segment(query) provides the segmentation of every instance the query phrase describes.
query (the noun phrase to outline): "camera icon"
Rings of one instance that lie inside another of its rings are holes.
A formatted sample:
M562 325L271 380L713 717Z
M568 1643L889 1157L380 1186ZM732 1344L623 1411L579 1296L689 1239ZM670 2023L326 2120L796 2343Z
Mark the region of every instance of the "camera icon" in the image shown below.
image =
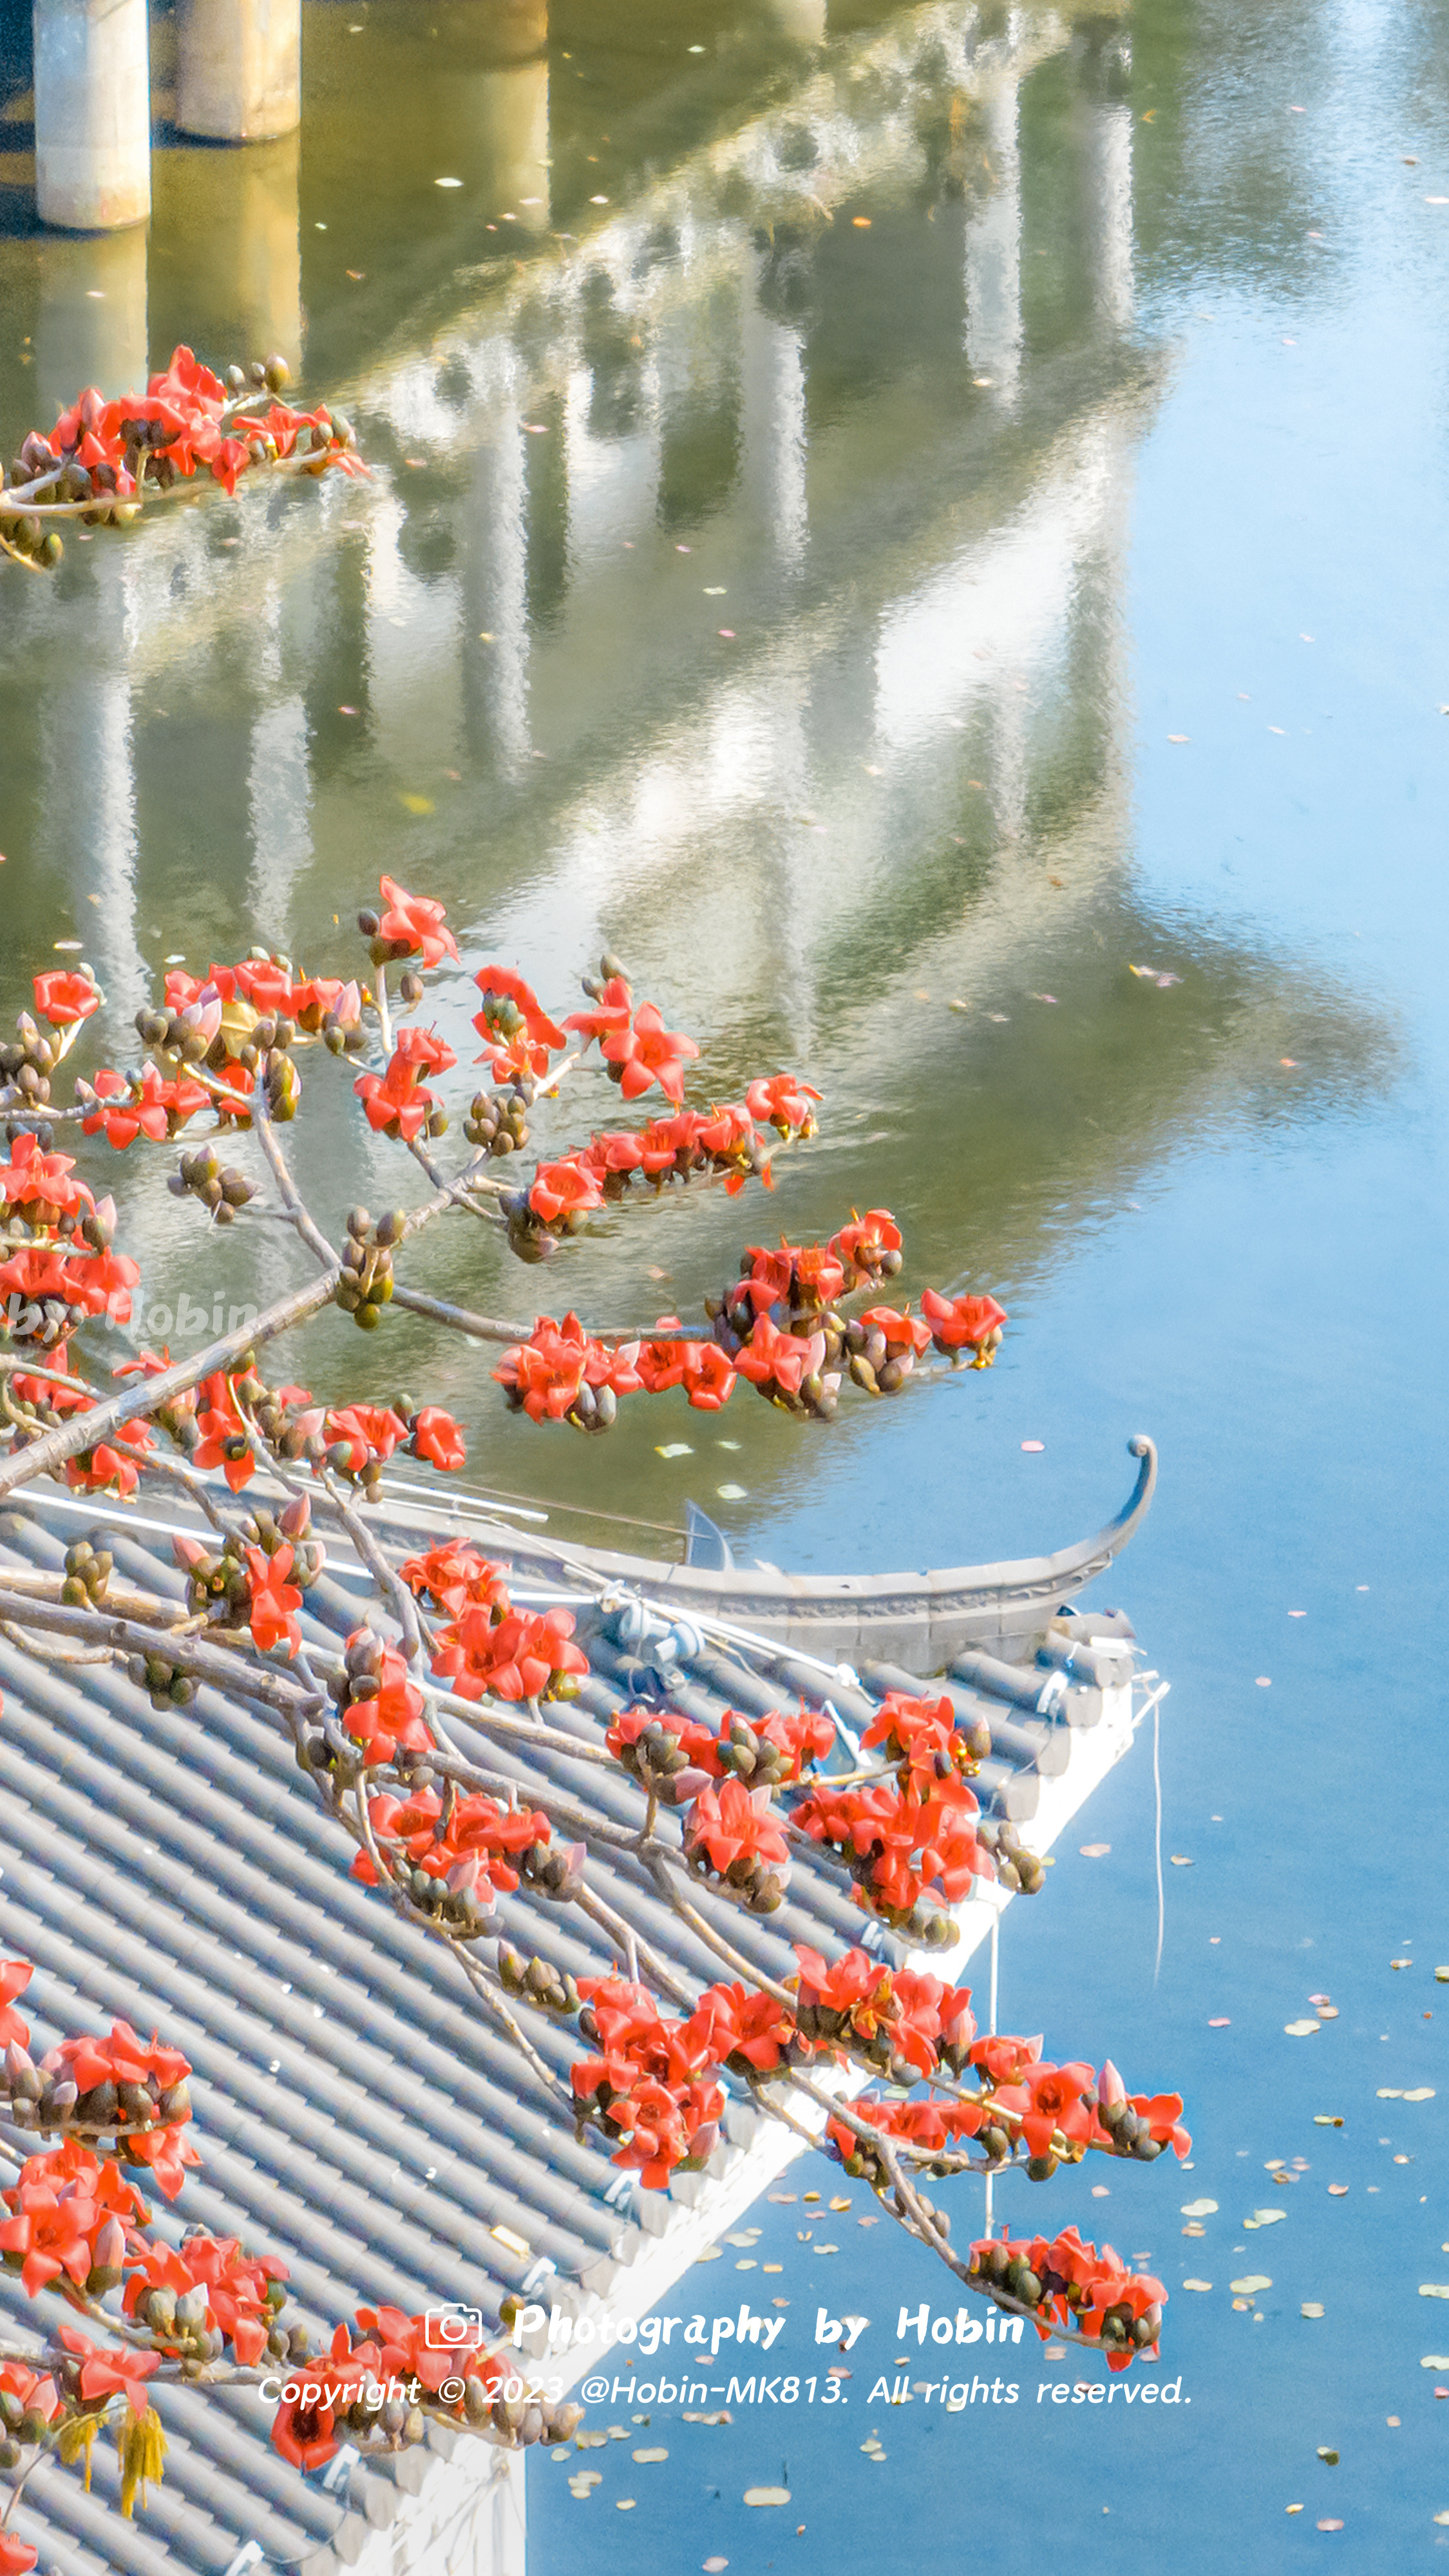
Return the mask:
M450 2302L441 2308L426 2312L424 2319L424 2343L427 2348L448 2350L473 2349L485 2340L485 2324L481 2310Z

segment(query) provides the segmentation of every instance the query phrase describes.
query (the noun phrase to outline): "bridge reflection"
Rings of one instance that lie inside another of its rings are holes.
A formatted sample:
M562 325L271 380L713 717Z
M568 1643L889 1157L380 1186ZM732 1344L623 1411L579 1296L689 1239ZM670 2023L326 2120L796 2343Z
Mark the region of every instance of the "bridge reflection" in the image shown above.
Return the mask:
M1133 341L1135 182L1121 30L1056 9L976 13L932 1L814 62L780 99L598 215L586 241L455 278L418 328L394 331L352 389L374 482L220 497L71 554L53 585L25 584L0 651L0 717L11 749L0 794L14 948L54 936L67 906L122 1019L161 953L320 942L379 865L426 882L487 943L531 962L617 943L717 1041L710 1069L723 1092L760 1057L865 1056L877 1096L939 1128L953 1170L969 1160L959 1123L944 1112L914 988L960 1003L951 1044L1044 954L1152 949L1130 893L1132 716L1122 617L1134 452L1152 415L1158 362ZM1304 985L1285 998L1258 959L1228 948L1208 960L1229 1012L1212 1043L1141 1015L1104 1064L1092 1121L1119 1160L1134 1120L1149 1151L1287 1007L1321 1020L1320 1070L1350 1078L1378 1040ZM296 171L235 155L274 211L271 226L240 224L228 292L304 335L308 239L280 213ZM499 174L554 167L497 216L560 213L544 65L497 73L517 81ZM1058 1182L1068 1136L1083 1188L1100 1168L1078 1109L1020 1113ZM453 100L447 152L480 127L478 95ZM304 1151L343 1151L331 1110ZM461 1005L443 1002L460 1056L473 1052Z

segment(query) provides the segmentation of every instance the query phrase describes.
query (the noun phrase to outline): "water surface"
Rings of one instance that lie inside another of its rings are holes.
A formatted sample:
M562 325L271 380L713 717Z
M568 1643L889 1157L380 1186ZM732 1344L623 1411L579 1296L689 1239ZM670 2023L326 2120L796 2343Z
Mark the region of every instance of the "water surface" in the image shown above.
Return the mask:
M653 2410L654 2466L611 2444L587 2506L544 2461L530 2483L535 2549L552 2569L866 2569L962 2545L963 2518L1010 2570L1064 2548L1089 2576L1168 2542L1179 2567L1274 2569L1333 2548L1356 2570L1416 2565L1449 2540L1433 2283L1445 2275L1441 1690L1433 1651L1443 1524L1445 532L1446 58L1438 13L1355 0L1063 10L815 11L803 5L717 15L665 5L556 16L531 47L451 12L313 7L301 143L253 156L161 150L150 241L56 245L24 225L24 97L13 103L0 407L17 437L49 394L185 335L213 356L291 346L307 392L346 400L376 471L369 486L204 501L2 593L0 806L6 1007L52 941L81 938L107 985L112 1053L163 955L232 956L259 938L327 963L380 867L445 897L471 964L500 955L561 1001L606 941L703 1046L701 1101L786 1063L827 1094L820 1142L781 1159L772 1201L681 1195L623 1212L546 1273L521 1271L482 1233L434 1236L429 1284L496 1313L569 1303L610 1322L693 1302L732 1272L740 1241L830 1230L852 1206L890 1204L907 1228L911 1281L991 1286L1013 1317L1001 1364L805 1430L741 1396L722 1421L638 1405L604 1445L534 1434L494 1410L485 1356L390 1319L388 1357L467 1416L481 1479L674 1524L692 1494L750 1551L791 1566L884 1568L1034 1552L1095 1527L1126 1490L1130 1433L1160 1441L1161 1495L1114 1583L1162 1673L1167 1926L1158 1976L1149 1748L1106 1784L1038 1905L1014 1907L1003 1946L1003 2020L1188 2096L1194 2170L1017 2187L1026 2224L1076 2222L1164 2274L1173 2411L1039 2407L1037 2381L1071 2368L1021 2356L1016 2406L869 2408L902 2303L945 2302L945 2278L856 2199L819 2256L785 2207L670 2304L720 2310L782 2260L790 2361L809 2371L818 2298L872 2314L846 2410L761 2409L711 2429ZM215 1253L177 1218L146 1281L147 1310L276 1291L301 1261L261 1228ZM323 1070L297 1150L321 1211L409 1194L390 1150L363 1147ZM328 1321L306 1349L312 1385L360 1386L379 1349ZM564 1143L614 1107L591 1074L541 1131ZM468 985L439 986L438 1022L467 1059ZM1285 2036L1318 1992L1340 2008L1313 2040ZM780 2478L789 2510L746 2511L744 2486ZM169 1218L160 1161L126 1186ZM1181 2202L1219 2203L1189 2240Z

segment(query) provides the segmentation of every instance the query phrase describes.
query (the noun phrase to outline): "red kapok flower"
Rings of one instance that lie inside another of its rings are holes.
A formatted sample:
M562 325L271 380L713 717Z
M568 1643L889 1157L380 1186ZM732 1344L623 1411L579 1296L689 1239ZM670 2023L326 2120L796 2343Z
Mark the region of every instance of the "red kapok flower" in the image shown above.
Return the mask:
M466 1448L457 1423L451 1415L439 1406L425 1406L413 1417L409 1444L414 1454L443 1470L452 1471L462 1468L466 1459Z
M718 1411L728 1402L736 1383L737 1371L722 1348L714 1342L692 1342L687 1344L683 1380L690 1405L696 1409Z
M39 1211L52 1209L62 1214L93 1206L93 1195L84 1183L71 1179L75 1159L60 1154L43 1152L36 1135L26 1133L15 1137L10 1164L0 1163L0 1197L11 1206L30 1207L35 1213L31 1221L49 1221Z
M634 1016L633 1028L615 1028L603 1036L601 1050L607 1061L622 1067L621 1089L625 1098L634 1100L655 1082L678 1107L683 1101L684 1062L699 1056L698 1044L682 1033L667 1031L657 1005L645 1002Z
M990 1295L964 1295L949 1299L929 1287L921 1293L920 1305L937 1349L951 1352L967 1346L978 1352L998 1339L1007 1319L1006 1311Z
M294 2467L305 2473L315 2470L334 2457L340 2446L335 2424L337 2410L329 2396L338 2384L335 2366L304 2368L293 2366L284 2385L294 2393L281 2400L269 2432L273 2447ZM364 2383L359 2373L358 2388Z
M73 1025L86 1019L98 1009L101 996L92 978L81 970L53 970L34 976L35 1007L40 1016L56 1027Z
M553 1163L540 1164L528 1195L530 1210L546 1224L581 1215L603 1206L603 1192L596 1174L581 1156L570 1156Z
M279 1642L285 1642L290 1654L302 1641L296 1614L302 1606L302 1592L287 1580L295 1560L291 1544L285 1543L270 1557L254 1545L246 1547L249 1599L249 1623L252 1636L260 1652L267 1653Z
M193 1455L192 1463L203 1470L221 1467L231 1491L239 1491L255 1473L256 1462L247 1428L240 1411L230 1378L219 1372L202 1383L197 1413L198 1426L203 1436Z
M388 908L380 919L378 937L391 942L397 954L421 952L424 966L432 966L445 956L457 960L459 954L455 938L444 926L445 906L433 899L410 895L388 876L380 878L380 890Z
M797 1132L807 1135L815 1128L813 1105L823 1097L818 1091L785 1073L769 1079L759 1078L747 1087L745 1101L752 1116L774 1125L782 1136Z
M29 2028L11 2008L15 1997L27 1986L34 1972L32 1963L17 1960L0 1962L0 2045L16 2044L28 2048Z
M616 975L605 983L591 1010L570 1015L564 1023L565 1029L582 1034L585 1049L595 1037L601 1041L610 1036L627 1030L632 1006L631 988L624 978Z
M498 996L514 1004L521 1016L525 1034L534 1047L543 1047L546 1066L548 1050L561 1049L567 1044L565 1028L559 1026L543 1008L531 986L519 974L494 963L479 969L474 979L485 999L485 1010L475 1016L474 1024L486 1039L494 1033L486 1008L488 997ZM577 1022L569 1021L566 1026L576 1026Z

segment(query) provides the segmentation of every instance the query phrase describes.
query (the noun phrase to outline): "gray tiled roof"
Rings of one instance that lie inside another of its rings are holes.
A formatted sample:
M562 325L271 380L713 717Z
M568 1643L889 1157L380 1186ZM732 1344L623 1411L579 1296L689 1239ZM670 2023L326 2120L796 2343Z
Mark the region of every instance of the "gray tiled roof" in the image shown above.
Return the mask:
M348 1876L352 1847L320 1810L279 1725L204 1686L191 1707L155 1710L118 1665L39 1663L0 1637L0 1942L37 1966L27 2005L38 2049L121 2016L181 2047L194 2064L195 2137L204 2157L175 2206L157 2202L161 2233L196 2223L286 2260L300 2314L321 2335L360 2302L386 2300L413 2311L458 2298L496 2319L500 2298L551 2275L550 2296L585 2300L700 2198L700 2185L645 2196L593 2145L581 2145L429 1937ZM416 2487L426 2461L416 2454L327 2483L298 2475L270 2449L264 2408L245 2391L204 2398L171 2389L158 2395L170 2445L165 2481L133 2524L114 2511L115 2455L98 2443L89 2498L76 2472L48 2465L32 2477L14 2521L58 2576L185 2569L222 2576L252 2541L272 2566L355 2558L358 2499L373 2524L388 2519L388 2484ZM989 1711L997 1742L982 1782L1002 1811L1029 1815L1080 1734L1070 1724L1036 1722L993 1689L953 1684L961 1700ZM715 1726L725 1704L758 1710L832 1683L793 1657L751 1654L749 1668L716 1645L694 1657L671 1698ZM731 1937L763 1966L784 1936L836 1948L861 1938L862 1918L828 1864L804 1862L770 1928L740 1915ZM527 1788L553 1787L619 1822L638 1821L638 1792L624 1776L488 1739L486 1763ZM500 1906L505 1934L582 1975L612 1964L613 1952L586 1921L521 1892ZM626 1856L590 1871L648 1936L705 1984L719 1968ZM572 1707L550 1711L551 1726L591 1740L635 1694L632 1660L595 1625L584 1633L592 1669ZM54 1569L95 1508L56 1500L0 1514L0 1566ZM107 1522L118 1578L181 1597L167 1535L137 1513L112 1510ZM309 1594L303 1634L325 1644L356 1624L368 1600L367 1580L340 1563ZM33 2333L39 2312L0 2274L7 2332ZM563 2073L578 2043L565 2027L534 2033L543 2056ZM837 1680L832 1700L849 1725L870 1714L870 1692ZM732 2111L717 2169L736 2163L754 2115ZM1080 1691L1062 1717L1100 1712L1101 1695ZM484 1751L465 1718L448 1722L462 1749Z

